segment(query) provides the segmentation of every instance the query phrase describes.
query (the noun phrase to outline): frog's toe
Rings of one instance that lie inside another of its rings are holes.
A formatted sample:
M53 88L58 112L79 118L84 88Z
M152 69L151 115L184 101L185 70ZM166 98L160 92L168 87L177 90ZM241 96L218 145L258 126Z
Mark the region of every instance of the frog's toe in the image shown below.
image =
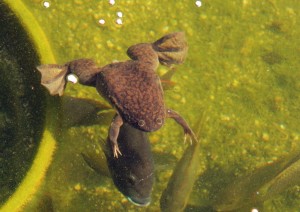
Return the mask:
M121 157L122 154L120 150L119 149L118 145L116 144L114 144L113 149L113 154L115 158L119 158L118 157L119 154Z
M184 136L184 143L186 143L187 138L192 146L193 142L198 142L198 140L196 136L193 132L194 131L188 130L190 131L185 131Z

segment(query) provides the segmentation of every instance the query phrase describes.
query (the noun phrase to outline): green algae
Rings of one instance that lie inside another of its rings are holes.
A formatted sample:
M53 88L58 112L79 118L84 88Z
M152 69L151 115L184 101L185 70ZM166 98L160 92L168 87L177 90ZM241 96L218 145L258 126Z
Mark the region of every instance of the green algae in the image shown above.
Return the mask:
M177 66L172 81L176 82L175 88L165 93L166 105L181 113L192 126L205 109L208 119L201 133L201 150L206 160L198 161L206 168L206 181L197 183L194 193L200 202L209 202L217 189L229 183L232 178L289 153L293 149L298 147L299 139L300 101L299 92L300 88L299 77L299 43L300 31L298 10L300 6L298 2L293 0L284 1L272 0L255 1L203 1L200 8L196 7L193 1L172 2L168 1L116 1L116 5L111 5L106 1L50 1L50 8L44 8L40 0L24 1L45 31L59 63L83 57L95 59L100 66L110 63L114 60L124 60L128 59L125 53L128 46L136 43L153 41L167 33L181 30L186 32L189 46L188 58L183 65ZM179 159L185 147L183 143L183 133L173 121L168 120L162 129L151 134L153 152L173 155ZM60 191L72 193L74 199L82 203L90 196L100 195L84 205L97 208L97 200L102 202L100 207L119 209L133 210L137 208L129 204L108 184L94 192L87 190L73 191ZM164 171L156 174L158 179L153 192L153 203L146 210L154 211L159 208L158 201L162 191L166 185L174 165L170 163ZM94 89L76 85L68 85L66 93L73 96L103 100ZM76 133L86 135L92 142L96 142L99 133L104 137L107 127L98 127L76 128ZM72 161L71 155L64 153L72 147L66 148L56 157ZM78 176L78 183L83 184L92 189L92 185L96 186L97 181L84 181ZM285 208L287 203L292 201L297 208L297 199L283 199L280 207ZM117 10L123 13L123 25L116 24ZM72 145L85 146L84 142L78 142ZM100 18L106 21L104 25L99 24ZM105 198L97 193L105 191ZM273 207L272 203L266 203L266 207ZM117 199L123 204L115 204ZM77 183L73 182L69 188Z

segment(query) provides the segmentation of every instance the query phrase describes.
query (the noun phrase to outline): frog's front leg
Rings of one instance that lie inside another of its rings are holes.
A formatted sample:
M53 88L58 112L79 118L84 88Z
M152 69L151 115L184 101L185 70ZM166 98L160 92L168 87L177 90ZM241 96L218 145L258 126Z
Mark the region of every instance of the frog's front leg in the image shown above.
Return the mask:
M123 124L123 120L121 116L117 113L113 119L109 129L109 136L108 134L109 139L108 139L110 143L113 150L114 157L118 158L118 154L121 155L122 155L120 150L119 149L117 141L120 129L120 128Z
M193 139L194 141L198 142L197 138L192 130L188 124L184 119L182 116L181 116L176 112L170 109L167 109L166 112L166 114L168 118L172 118L182 127L184 131L185 137L184 142L186 139L187 135L191 137L192 140L190 141L192 142Z

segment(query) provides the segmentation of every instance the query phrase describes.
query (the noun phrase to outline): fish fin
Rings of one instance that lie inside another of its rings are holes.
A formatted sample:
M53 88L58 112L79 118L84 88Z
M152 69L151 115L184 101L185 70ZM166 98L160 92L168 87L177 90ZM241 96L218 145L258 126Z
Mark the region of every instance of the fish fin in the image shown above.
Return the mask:
M176 68L175 67L171 67L170 70L169 70L165 73L160 76L160 78L163 82L163 80L166 81L170 81L173 76L176 72Z
M106 158L102 155L104 154L98 154L95 152L90 152L86 151L88 152L82 152L81 154L84 160L90 168L94 170L96 172L102 175L110 177L109 171L107 165Z
M171 79L175 73L176 71L177 70L173 67L172 66L170 70L169 70L164 74L160 76L160 79L162 84L163 90L171 90L176 84L175 82L171 81Z
M159 58L160 63L163 65L169 66L172 64L179 64L183 63L185 59L187 54L188 46L185 37L185 33L183 32L176 32L164 36L152 44L154 49L157 53Z
M47 65L43 65L37 66L37 70L41 73L41 84L48 90L51 95L57 95L62 96L66 85L66 81L65 77L66 77L68 71L67 67L63 65L49 64Z
M111 109L111 106L108 105L99 101L97 101L90 99L78 98L67 96L63 96L62 99L62 126L66 128L72 127L75 126L87 126L94 125L99 123L106 124L106 120L110 120L111 118L111 114L109 113L101 113L101 116L99 113Z
M107 158L112 157L112 150L111 150L109 145L107 141L108 140L106 140L102 138L100 138L98 143L99 143L100 146L102 150L106 156Z
M170 80L161 80L162 86L164 91L169 90L171 90L176 84L177 83Z

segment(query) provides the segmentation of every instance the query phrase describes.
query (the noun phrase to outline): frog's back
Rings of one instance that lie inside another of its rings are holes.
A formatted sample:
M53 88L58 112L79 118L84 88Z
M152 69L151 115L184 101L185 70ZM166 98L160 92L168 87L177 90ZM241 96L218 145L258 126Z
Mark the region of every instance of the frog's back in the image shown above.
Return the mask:
M97 75L97 88L98 92L108 99L116 108L124 120L133 126L144 131L154 131L160 128L164 123L165 113L165 109L163 97L163 92L159 78L153 70L148 70L143 65L135 61L128 61L124 62L111 64L102 68L101 72Z

